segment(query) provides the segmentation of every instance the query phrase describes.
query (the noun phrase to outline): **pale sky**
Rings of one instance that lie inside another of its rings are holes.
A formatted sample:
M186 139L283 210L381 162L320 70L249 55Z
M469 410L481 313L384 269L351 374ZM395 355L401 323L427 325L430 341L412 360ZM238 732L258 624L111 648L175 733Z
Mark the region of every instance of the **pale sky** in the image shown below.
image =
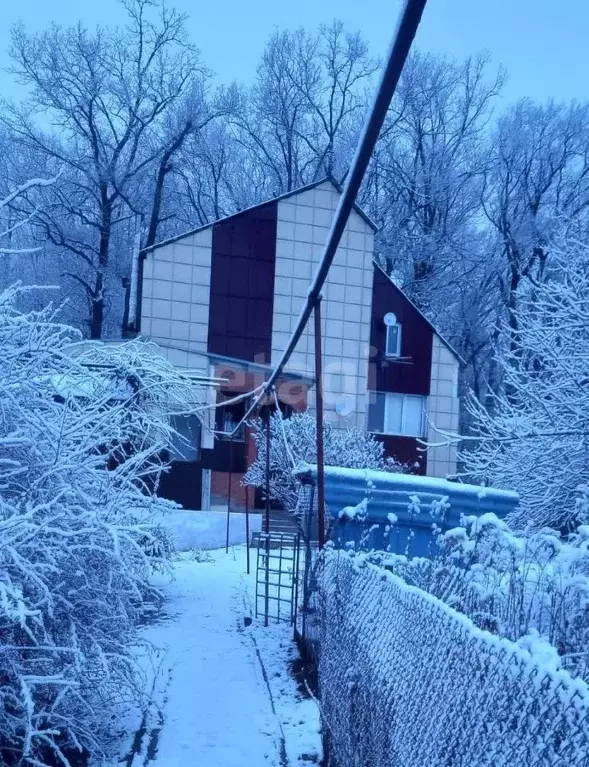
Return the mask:
M430 0L416 42L421 49L444 53L459 58L484 49L490 51L495 64L503 64L510 73L504 97L509 103L525 96L538 100L553 98L557 100L589 100L589 2L585 0ZM251 80L265 41L273 28L303 26L310 29L339 17L349 30L360 30L368 41L373 55L382 56L388 48L400 6L399 0L250 0L218 0L201 3L191 0L168 0L172 4L190 15L190 30L193 40L201 49L204 62L215 71L222 82ZM67 26L81 19L88 25L115 23L124 16L117 0L0 0L3 5L0 30L0 68L8 66L9 27L20 18L31 28L39 29L53 22ZM0 95L15 96L18 92L5 73L0 71Z

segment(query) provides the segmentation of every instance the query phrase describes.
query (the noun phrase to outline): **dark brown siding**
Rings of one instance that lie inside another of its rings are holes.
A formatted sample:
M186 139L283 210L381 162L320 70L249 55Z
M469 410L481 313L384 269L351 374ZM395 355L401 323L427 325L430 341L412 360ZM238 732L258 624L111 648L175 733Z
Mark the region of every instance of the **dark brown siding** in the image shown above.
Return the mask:
M195 510L201 509L202 501L202 468L198 462L191 462L187 463L174 461L171 465L169 471L161 475L157 494L160 497L172 500L182 505L184 509Z
M244 441L234 441L232 449L229 439L225 439L215 438L214 448L210 449L202 449L200 467L218 471L225 471L244 472L246 469L246 447Z
M429 395L430 390L433 332L428 323L380 269L375 267L374 271L370 341L373 353L370 361L368 387L371 391L396 392L410 394ZM394 313L401 327L401 361L387 359L385 355L385 345L386 329L383 318L388 311Z
M272 203L216 224L213 228L208 347L208 352L250 361L270 363L274 285L277 212L277 205Z
M245 487L242 483L243 473L233 473L212 471L211 476L211 502L214 504L226 504L229 497L229 486L231 483L231 507L232 511L236 511L243 510L245 506ZM253 499L253 490L250 494L250 499Z
M415 438L409 437L385 435L381 434L373 434L374 438L384 444L386 455L391 457L402 463L407 465L410 474L425 475L427 462L426 453L418 449L420 446Z

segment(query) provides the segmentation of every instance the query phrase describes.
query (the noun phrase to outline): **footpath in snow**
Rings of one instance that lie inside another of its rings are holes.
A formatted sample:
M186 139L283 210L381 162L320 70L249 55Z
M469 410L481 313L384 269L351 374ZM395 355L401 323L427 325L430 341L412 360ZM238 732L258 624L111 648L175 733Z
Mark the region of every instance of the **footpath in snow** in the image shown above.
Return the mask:
M211 561L198 561L193 557L180 559L176 565L174 579L161 584L166 600L165 617L145 630L145 638L163 650L154 681L154 693L141 727L137 728L133 744L121 762L129 767L307 767L320 761L321 745L319 712L315 703L300 694L288 666L297 655L290 626L282 625L265 628L255 622L253 598L254 576L245 576L245 549L241 547L225 552L210 552L200 557Z

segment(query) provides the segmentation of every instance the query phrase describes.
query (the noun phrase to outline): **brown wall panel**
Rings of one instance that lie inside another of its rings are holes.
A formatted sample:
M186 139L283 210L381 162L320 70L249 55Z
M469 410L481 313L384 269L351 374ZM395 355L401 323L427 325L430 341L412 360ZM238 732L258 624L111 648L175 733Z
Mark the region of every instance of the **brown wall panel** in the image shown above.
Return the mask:
M229 482L231 477L231 505L234 512L237 507L245 507L245 486L242 485L243 473L230 473L219 471L212 471L211 476L211 501L221 503L226 502L229 496ZM250 498L254 493L250 491Z
M410 394L429 395L430 388L433 335L432 328L419 312L380 269L375 268L374 272L370 342L372 350L369 368L368 388L373 391L406 393ZM386 327L384 323L384 315L389 312L394 313L401 328L401 359L397 360L385 357Z
M272 327L277 215L277 203L271 203L215 224L213 228L208 347L208 352L250 361L270 363Z
M410 474L425 475L427 466L427 458L426 454L418 443L417 439L410 437L383 435L384 434L373 434L374 438L384 444L386 456L394 458L407 466Z

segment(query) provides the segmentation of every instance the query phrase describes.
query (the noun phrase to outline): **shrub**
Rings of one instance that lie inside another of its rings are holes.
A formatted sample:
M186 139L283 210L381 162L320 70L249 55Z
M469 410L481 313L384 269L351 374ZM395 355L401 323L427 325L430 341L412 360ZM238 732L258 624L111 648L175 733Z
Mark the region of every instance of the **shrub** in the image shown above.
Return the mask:
M149 580L153 566L165 567L171 550L166 537L149 522L150 512L163 504L151 495L163 466L159 458L170 437L165 409L185 407L192 388L168 364L141 345L83 347L77 332L60 324L52 308L28 314L17 312L18 288L0 295L0 763L67 764L74 754L98 754L108 749L112 723L120 706L138 698L141 679L132 651L137 625L159 599Z
M279 502L284 509L292 511L298 506L299 482L293 475L293 468L300 464L316 462L316 421L314 416L308 413L299 413L284 419L278 412L271 415L270 432L270 498ZM324 421L324 452L326 465L353 468L363 468L392 471L405 471L404 467L393 459L385 457L384 446L369 433L357 428L339 429ZM264 421L256 420L254 438L257 452L256 459L244 477L244 483L265 489L266 447L266 429Z
M559 662L574 674L589 680L589 538L589 526L582 526L566 539L553 530L547 529L521 536L515 535L505 523L491 513L478 517L464 517L464 525L438 535L439 553L432 560L420 558L410 559L400 556L381 555L387 566L410 583L436 596L472 619L479 627L522 644L544 642L548 652L558 653Z
M505 326L503 336L509 342L499 346L496 352L496 363L503 376L502 386L484 404L471 396L466 403L472 422L472 434L466 436L461 457L467 475L474 481L517 491L522 502L509 520L514 529L522 531L531 526L535 531L549 526L566 533L589 521L586 507L577 503L579 490L589 485L589 304L588 245L567 239L551 252L545 281L533 284L533 289L518 297L518 307L513 316L513 326Z

